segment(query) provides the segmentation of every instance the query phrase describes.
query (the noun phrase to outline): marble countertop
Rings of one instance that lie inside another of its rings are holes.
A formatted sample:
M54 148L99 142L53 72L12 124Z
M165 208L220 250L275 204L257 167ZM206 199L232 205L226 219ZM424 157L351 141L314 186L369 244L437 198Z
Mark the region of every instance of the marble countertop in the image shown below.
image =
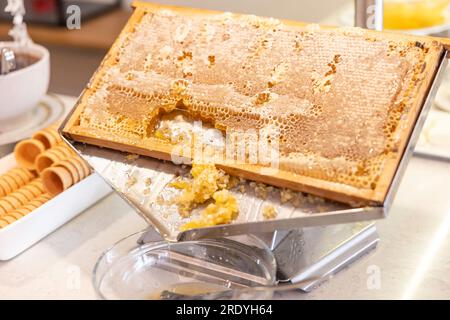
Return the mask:
M450 163L414 157L408 167L391 211L387 218L376 223L381 240L377 248L357 261L311 292L306 294L298 291L283 293L277 297L289 299L355 299L380 298L395 299L408 298L433 299L450 298ZM12 260L0 263L0 299L95 299L96 295L92 285L92 272L98 258L103 251L124 237L145 228L146 224L124 201L115 194L111 194L50 235ZM73 103L72 99L65 98L67 103Z

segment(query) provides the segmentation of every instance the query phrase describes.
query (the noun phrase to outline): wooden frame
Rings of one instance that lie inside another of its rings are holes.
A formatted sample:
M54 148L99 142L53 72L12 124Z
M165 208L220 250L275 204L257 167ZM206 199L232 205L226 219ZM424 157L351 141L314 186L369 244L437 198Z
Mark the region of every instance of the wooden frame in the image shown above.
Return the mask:
M424 37L407 36L394 33L381 33L374 31L367 31L375 36L396 41L402 40L434 42L436 48L425 57L426 68L423 72L424 77L419 89L415 94L415 98L408 108L412 111L408 112L407 127L400 141L398 151L393 159L389 160L375 189L362 189L346 185L304 176L294 176L291 172L280 170L274 175L262 174L258 165L241 165L219 164L217 165L232 175L238 175L253 180L310 193L327 198L355 205L382 205L385 199L397 169L399 163L402 157L419 114L435 76L437 68L442 57L443 47L437 42L443 40ZM169 144L163 144L158 140L151 140L136 144L128 143L126 139L122 141L111 141L104 132L94 130L84 131L77 127L80 115L86 105L87 100L94 92L97 85L101 79L105 69L112 64L117 54L118 46L122 38L132 31L134 27L147 12L153 12L163 9L169 9L183 15L210 14L216 14L221 12L214 11L158 5L148 3L134 2L135 11L124 28L80 98L71 115L68 119L63 129L63 133L74 140L95 145L157 158L165 160L171 160L174 153L174 146ZM303 27L306 23L287 21L282 22L288 25ZM445 41L444 45L450 48L450 41Z

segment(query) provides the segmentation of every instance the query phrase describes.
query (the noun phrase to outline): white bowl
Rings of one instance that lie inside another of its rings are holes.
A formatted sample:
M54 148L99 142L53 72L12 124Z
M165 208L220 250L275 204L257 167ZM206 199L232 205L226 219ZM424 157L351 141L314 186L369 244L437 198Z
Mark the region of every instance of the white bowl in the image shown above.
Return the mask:
M27 53L36 56L40 58L37 62L24 68L5 75L0 75L0 127L1 127L22 116L35 107L40 100L46 93L48 88L49 82L50 67L49 62L49 51L42 46L35 44L31 44L25 48L19 47L16 43L10 42L0 42L0 47L5 47L12 48L15 53Z

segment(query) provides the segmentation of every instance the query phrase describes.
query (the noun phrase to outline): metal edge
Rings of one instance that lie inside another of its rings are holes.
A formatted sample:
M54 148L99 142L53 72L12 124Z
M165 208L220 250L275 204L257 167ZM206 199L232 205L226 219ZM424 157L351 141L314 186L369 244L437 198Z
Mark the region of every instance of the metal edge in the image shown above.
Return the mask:
M445 49L441 57L441 61L436 71L434 79L428 90L427 96L422 106L420 113L416 120L413 130L410 135L408 142L389 188L383 204L386 214L390 210L402 178L406 170L408 164L414 152L414 149L418 140L431 106L440 84L442 82L444 73L448 62L447 52Z
M339 247L332 251L318 262L311 267L299 272L299 275L291 279L291 283L305 283L297 288L305 292L309 292L355 261L365 254L374 249L375 249L380 239L375 224L371 224L360 232L341 244ZM307 279L313 279L310 281Z
M386 216L384 207L366 207L362 208L358 208L334 211L323 213L313 214L301 217L244 223L239 223L203 228L187 230L178 234L177 241L183 241L194 240L202 238L212 238L222 236L228 236L247 233L260 233L286 230L299 229L305 227L321 226L373 220L384 218Z

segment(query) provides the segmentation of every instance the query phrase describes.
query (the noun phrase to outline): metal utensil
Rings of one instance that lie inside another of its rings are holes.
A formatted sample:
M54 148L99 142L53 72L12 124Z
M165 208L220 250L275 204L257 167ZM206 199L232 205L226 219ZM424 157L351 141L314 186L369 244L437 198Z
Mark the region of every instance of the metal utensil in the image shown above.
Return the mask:
M16 58L13 50L9 48L2 48L1 51L1 62L0 66L1 66L0 74L3 75L7 74L15 70L16 68Z
M313 281L318 281L316 280L324 281L324 278L311 278L306 280L300 281L296 283L286 284L280 284L272 286L261 286L245 288L233 289L226 290L217 292L209 292L202 294L197 294L193 295L183 294L178 293L168 290L163 290L160 295L160 300L225 300L248 299L247 295L253 292L258 291L274 291L274 292L295 290L300 288L304 285Z

